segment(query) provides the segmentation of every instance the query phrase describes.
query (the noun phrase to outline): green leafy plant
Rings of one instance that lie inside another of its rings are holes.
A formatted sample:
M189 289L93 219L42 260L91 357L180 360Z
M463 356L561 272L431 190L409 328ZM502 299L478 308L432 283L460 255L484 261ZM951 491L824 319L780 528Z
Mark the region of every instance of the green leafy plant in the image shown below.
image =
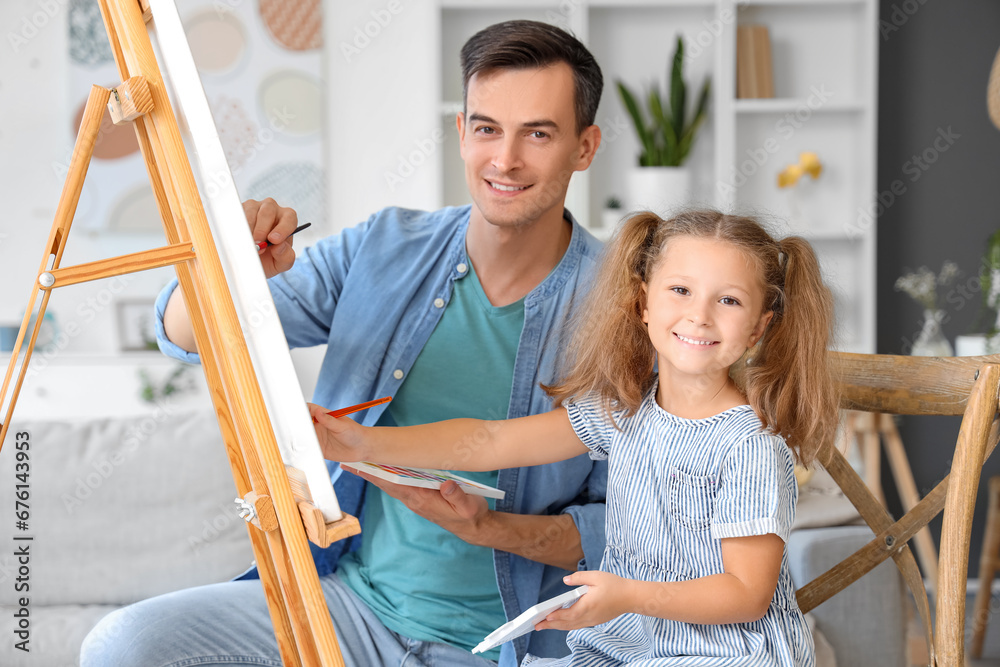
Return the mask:
M150 403L156 403L164 401L169 397L190 391L195 388L194 379L188 376L189 371L192 367L185 364L177 364L172 371L161 384L153 380L145 368L141 368L137 371L140 378L140 398L144 401Z
M982 304L974 326L974 330L979 330L985 317L992 317L993 321L986 332L987 337L993 337L1000 333L1000 230L990 236L987 242L987 248L982 260L980 271L980 281L982 293Z
M705 118L711 82L707 76L701 89L693 114L689 118L687 112L687 87L683 77L684 44L682 38L678 35L669 78L669 108L664 107L658 87L654 85L649 92L647 102L650 118L648 122L634 95L621 81L617 82L618 92L631 118L642 148L639 158L639 166L680 166L687 158L698 130Z

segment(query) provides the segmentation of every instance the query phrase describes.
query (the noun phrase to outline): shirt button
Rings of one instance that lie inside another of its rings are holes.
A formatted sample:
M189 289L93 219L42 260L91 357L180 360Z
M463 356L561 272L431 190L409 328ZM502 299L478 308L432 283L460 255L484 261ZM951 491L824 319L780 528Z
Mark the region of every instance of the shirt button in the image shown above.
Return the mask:
M468 266L464 263L460 263L456 266L456 270L460 273L464 273L463 274L468 270Z
M434 301L434 306L438 308L443 308L445 304L444 300L441 298L436 298Z
M398 369L396 369L393 373L393 377L398 380L403 378L404 374L402 370Z

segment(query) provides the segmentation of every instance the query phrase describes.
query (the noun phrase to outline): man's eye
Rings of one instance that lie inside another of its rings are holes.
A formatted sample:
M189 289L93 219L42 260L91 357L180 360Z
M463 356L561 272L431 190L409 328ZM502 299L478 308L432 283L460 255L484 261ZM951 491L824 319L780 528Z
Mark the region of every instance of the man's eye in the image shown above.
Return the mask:
M532 137L541 139L548 138L548 134L542 131L536 131L532 132Z
M481 127L477 129L477 132L485 134L494 134L495 132L494 128L490 127Z

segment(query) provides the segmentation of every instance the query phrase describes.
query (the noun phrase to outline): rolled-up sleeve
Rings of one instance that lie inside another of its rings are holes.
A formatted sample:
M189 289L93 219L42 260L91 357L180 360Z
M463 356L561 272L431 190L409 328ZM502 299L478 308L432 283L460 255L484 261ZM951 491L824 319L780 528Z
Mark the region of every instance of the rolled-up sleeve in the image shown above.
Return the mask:
M594 570L598 569L602 560L606 544L605 528L606 506L605 502L595 502L587 504L570 506L564 509L563 513L568 514L572 517L580 535L582 548L584 556L578 563L577 570ZM597 462L600 468L605 469L604 478L606 484L606 466L604 462Z
M772 533L787 541L793 519L798 494L794 473L794 459L783 439L774 435L760 434L749 438L731 451L723 465L711 528L713 538L753 536Z
M157 344L162 353L180 361L192 364L200 364L200 356L196 353L189 352L181 348L169 340L166 335L164 325L164 313L170 297L179 284L176 277L162 289L157 298L154 307L155 314L154 321Z

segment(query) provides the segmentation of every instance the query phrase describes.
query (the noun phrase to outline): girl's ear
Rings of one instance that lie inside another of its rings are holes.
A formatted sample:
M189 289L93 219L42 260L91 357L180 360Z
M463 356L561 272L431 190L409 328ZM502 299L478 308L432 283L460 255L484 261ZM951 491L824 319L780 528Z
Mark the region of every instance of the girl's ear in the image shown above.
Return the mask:
M646 306L647 302L648 290L647 283L644 281L640 283L641 291L639 300L639 304L641 313L641 318L643 322L648 324L649 320L648 314L648 310Z
M758 342L765 332L767 326L774 315L774 311L765 311L761 316L751 335L748 345L748 348L752 347Z

